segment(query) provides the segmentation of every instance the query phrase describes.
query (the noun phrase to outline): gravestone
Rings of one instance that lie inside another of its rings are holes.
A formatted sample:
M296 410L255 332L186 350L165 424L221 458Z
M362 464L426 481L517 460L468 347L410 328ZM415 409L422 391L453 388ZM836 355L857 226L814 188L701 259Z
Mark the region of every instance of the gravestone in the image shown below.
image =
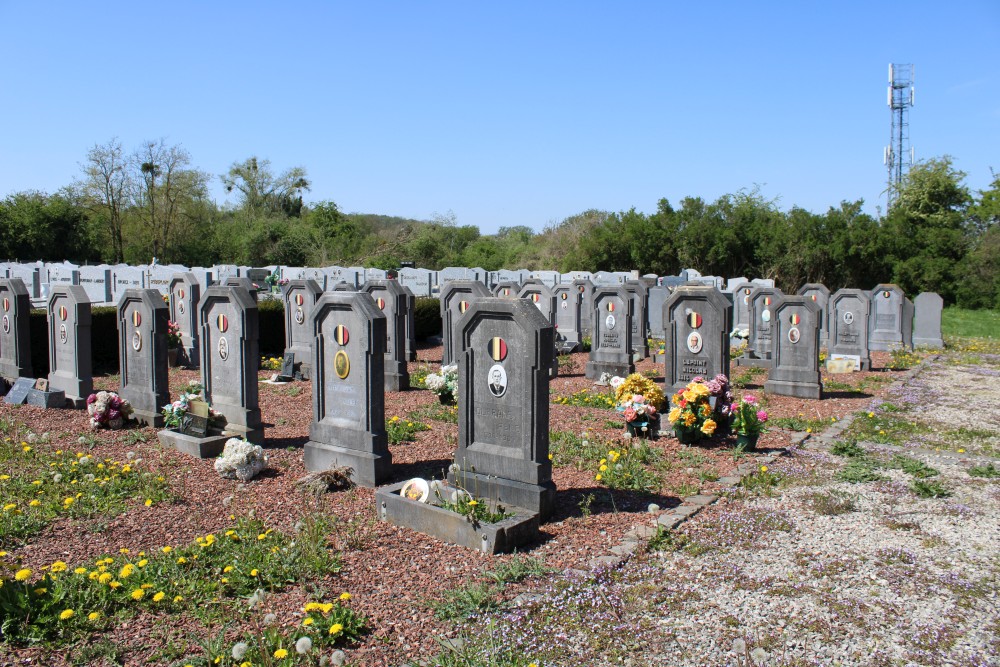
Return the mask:
M224 284L227 279L231 277L236 277L240 276L239 267L231 264L221 264L212 266L212 273L217 284Z
M125 291L118 305L118 322L121 383L120 395L131 404L135 412L134 416L140 423L159 428L164 424L161 408L169 402L167 347L167 334L169 310L159 291L148 289L130 289Z
M907 300L901 288L893 284L879 284L871 292L871 310L869 318L869 350L886 351L908 347L912 348L912 340L907 339L912 337L912 306L907 304Z
M732 292L733 296L733 326L735 330L749 330L751 317L750 297L755 286L751 283L745 282L735 286ZM734 338L730 343L735 346L742 342L738 339Z
M513 283L518 285L518 289L520 288L521 280L527 276L522 275L522 271L501 270L495 271L495 278L494 280L495 284L500 283Z
M799 288L797 295L805 296L816 303L820 310L820 342L821 346L828 346L829 336L828 327L829 313L828 308L830 295L830 291L825 285L818 283L808 283Z
M943 307L943 299L936 293L922 292L914 300L915 315L913 329L913 345L919 347L942 348L944 344L942 336L941 322Z
M115 304L119 303L127 290L143 288L143 273L141 269L126 265L120 264L112 267L112 299Z
M178 354L180 363L185 366L195 368L199 367L200 361L199 326L199 310L202 286L194 272L182 272L174 274L168 286L170 319L178 325L181 340Z
M593 274L588 271L573 271L562 274L560 282L563 283L569 284L579 280L586 280L592 282Z
M702 274L696 269L691 268L681 269L679 276L690 282L698 278L702 277Z
M772 305L773 319L773 365L764 384L765 393L811 399L822 399L822 388L819 365L821 308L808 296L779 296Z
M386 318L386 340L384 366L385 390L393 392L406 391L410 387L406 355L406 325L408 306L407 293L393 280L371 280L364 285L363 291L371 296L376 305Z
M556 271L534 271L531 275L532 278L541 280L543 284L547 286L551 289L560 283L561 279L561 273Z
M327 288L328 277L323 268L307 267L301 272L299 279L308 280L313 280L319 287L325 291Z
M590 356L586 368L586 378L594 380L599 380L604 372L614 376L625 377L635 371L632 355L631 299L623 287L600 286L595 288L590 315L592 336Z
M87 398L93 391L91 332L91 302L83 286L58 286L51 291L47 304L47 317L49 356L49 373L47 377L50 391L64 391L66 400L77 408L85 407Z
M358 288L354 284L344 281L340 281L332 286L332 291L343 292L357 292Z
M157 265L152 265L145 268L144 272L144 287L148 289L155 289L162 295L168 295L170 291L170 284L174 276L178 271L174 268Z
M20 278L0 278L0 377L12 382L21 377L33 377L30 347L30 329L29 322L31 302L27 288Z
M200 287L200 293L202 293L215 282L211 270L204 267L191 267L190 272L194 274L197 281ZM184 273L187 271L179 271L179 273Z
M307 270L305 267L295 267L281 266L279 272L279 278L282 280L303 280L308 279L305 274Z
M4 396L4 403L12 405L19 405L25 403L31 392L34 391L35 380L29 377L23 377L12 381L13 384Z
M50 288L57 286L74 285L79 284L80 277L79 268L77 265L67 262L46 264L47 274L47 278L46 282L50 284Z
M415 321L416 301L416 296L408 287L402 286L407 296L406 338L405 344L406 356L407 361L417 361L417 347Z
M229 277L220 283L220 286L229 287L236 287L243 288L254 301L257 302L258 298L257 290L253 287L253 283L246 277Z
M444 284L451 281L477 280L475 274L472 270L465 267L445 267L438 272L438 277L440 284Z
M112 286L112 268L106 265L98 266L80 266L79 271L79 283L84 289L90 301L97 304L113 303Z
M492 291L493 296L499 298L517 298L522 286L514 282L505 281L497 283L493 288Z
M593 274L592 281L595 287L614 286L620 286L625 282L626 278L619 273L613 272L600 271Z
M468 309L471 304L478 299L491 297L490 293L483 284L476 281L470 281L462 280L445 283L441 290L440 306L442 318L442 338L443 342L442 365L447 365L457 361L457 323L459 319Z
M591 312L593 308L593 295L595 287L594 283L588 278L579 278L574 280L571 284L581 296L581 334L585 337L592 336L592 321Z
M401 268L398 273L398 280L400 284L409 289L415 296L422 297L431 297L431 272L425 269L419 268Z
M9 264L6 277L21 279L25 286L31 299L40 298L43 266L40 262L30 264Z
M283 290L285 333L285 343L284 356L292 355L293 372L287 376L294 376L294 367L297 366L303 379L310 379L313 354L312 348L313 338L310 322L313 309L323 291L315 281L308 279L296 279L290 280ZM283 370L282 375L286 375Z
M732 323L728 299L712 286L682 286L674 290L661 307L661 316L665 326L664 339L665 361L664 382L668 395L684 387L695 377L712 378L719 374L730 375L730 358L729 333Z
M871 368L871 363L868 342L868 326L871 295L865 290L844 288L839 290L832 295L828 304L828 308L830 315L829 322L828 359L833 360L840 358L851 358L855 363L855 370L867 370Z
M240 287L212 286L202 295L200 307L201 376L206 401L227 419L225 431L259 445L264 444L264 433L258 402L259 336L259 315L257 304L246 289Z
M649 336L661 339L665 337L665 322L663 319L663 306L672 292L667 287L657 286L649 288L648 293L648 308Z
M642 281L628 280L623 284L632 302L632 348L634 361L639 361L649 356L647 315L648 311L648 289Z
M529 300L488 299L474 302L458 324L459 355L459 441L454 460L460 470L448 472L450 481L478 497L536 512L543 521L553 510L556 488L551 478L551 463L549 459L549 399L548 374L552 364L554 345L554 328Z
M685 285L688 281L682 277L678 276L665 276L658 279L659 286L668 288L668 289L672 290L680 286Z
M517 298L530 301L554 328L555 325L556 309L556 301L555 296L551 289L538 279L532 279L529 283L522 286ZM552 359L552 366L550 370L550 378L558 377L558 359L554 353Z
M771 368L773 364L774 331L773 308L778 298L784 296L781 290L771 287L755 286L749 296L750 316L750 326L748 348L744 355L737 360L737 364L741 366L760 367Z
M369 487L377 486L391 473L391 460L385 428L384 391L384 361L387 320L370 297L356 292L325 292L317 303L311 322L313 337L313 421L310 426L310 440L304 446L304 465L308 471L322 471L345 466L351 468L354 483Z
M555 328L556 348L561 353L566 354L579 349L582 341L581 327L582 307L582 297L579 291L570 284L559 284L553 290L556 305Z
M741 284L750 282L744 277L736 277L734 278L729 278L726 283L725 291L732 293L738 288Z
M750 281L752 284L763 287L771 288L775 288L775 283L773 279L765 279L755 278Z
M267 279L271 275L271 270L264 268L250 268L244 273L240 273L242 275L251 281L255 288L265 288Z

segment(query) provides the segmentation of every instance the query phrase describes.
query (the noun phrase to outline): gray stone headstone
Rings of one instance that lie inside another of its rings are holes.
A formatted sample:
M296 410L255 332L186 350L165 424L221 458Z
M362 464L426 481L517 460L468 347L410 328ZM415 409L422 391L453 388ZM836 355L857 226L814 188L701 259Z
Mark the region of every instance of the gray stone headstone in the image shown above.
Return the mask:
M871 291L871 310L869 318L869 349L884 351L908 347L906 337L906 330L912 331L912 308L907 308L906 298L901 288L893 284L880 284Z
M665 287L672 290L687 283L687 280L679 276L665 276L659 278L658 282L660 287Z
M726 282L726 286L725 291L734 292L739 285L750 282L744 277L736 277L734 278L729 278Z
M154 265L144 268L144 287L148 289L155 289L162 295L167 295L170 291L170 284L174 276L178 271L174 268L163 266Z
M574 280L571 284L581 296L581 332L582 336L592 336L592 319L591 312L593 308L593 295L595 287L594 283L588 278L579 278Z
M406 353L406 325L408 309L408 298L404 289L394 280L370 280L364 285L363 291L370 295L376 305L386 318L386 347L384 363L385 390L394 392L405 391L410 387Z
M64 391L67 399L76 407L84 407L86 399L93 391L91 332L92 321L90 300L83 286L58 286L51 291L47 304L47 317L49 356L49 370L48 379L50 391Z
M427 297L431 296L431 272L425 269L419 268L411 268L407 267L399 270L398 275L398 280L400 284L409 289L415 296L422 297Z
M302 280L307 279L305 274L307 270L305 267L295 267L281 266L279 269L279 278L285 280Z
M598 286L594 289L590 318L593 333L589 360L586 367L586 378L597 380L606 372L614 376L624 377L636 371L632 357L631 298L623 287Z
M134 289L142 289L144 279L143 272L140 268L131 267L127 265L116 265L112 267L112 299L115 304L119 303L127 290Z
M703 286L683 286L677 288L661 306L661 316L665 326L664 346L665 354L664 382L668 395L684 387L695 377L700 376L709 379L719 374L729 376L730 368L729 332L731 328L731 311L728 300L715 287Z
M665 335L665 322L663 319L663 305L669 297L671 292L667 287L657 286L649 288L648 295L648 307L649 335L656 338L663 339Z
M92 303L101 304L113 303L112 286L112 268L106 265L98 266L83 266L79 268L79 283L84 289L88 297Z
M943 305L943 300L937 293L923 292L914 299L915 315L913 329L913 344L917 347L923 347L940 348L944 346L941 324Z
M749 296L750 316L750 336L746 354L738 360L738 365L769 367L773 366L774 326L773 313L773 307L779 298L784 296L780 289L770 287L758 286L753 288Z
M305 267L302 272L299 279L312 280L325 291L328 287L327 282L329 277L323 268Z
M702 274L696 269L691 268L681 269L680 276L682 277L687 281L693 281L694 279L702 277Z
M632 348L634 361L639 361L649 356L648 337L648 289L642 281L629 280L624 283L625 290L629 293L632 304Z
M266 281L272 272L267 268L250 268L243 275L258 287L263 288L266 286Z
M350 274L352 273L354 278L353 283L358 291L360 292L367 278L367 272L365 267L357 266L353 266L346 269L349 273L345 281L351 283Z
M441 285L451 281L455 281L476 280L474 272L467 268L463 267L445 267L438 272L438 278Z
M868 342L868 325L870 310L870 292L858 289L840 289L832 295L828 304L829 314L829 329L828 352L831 358L837 355L857 356L858 370L868 370L871 366Z
M773 394L812 399L822 399L822 388L819 365L821 308L808 296L778 296L773 306L773 366L764 385L765 391Z
M30 299L40 298L42 278L41 275L43 265L39 262L32 264L23 264L13 263L8 266L7 277L21 279L26 287Z
M227 287L236 287L244 289L253 300L257 303L258 297L257 289L256 291L251 280L245 277L229 277L220 283L220 286Z
M797 294L801 296L805 296L816 303L820 310L820 342L821 346L827 346L829 339L828 325L829 315L828 307L829 303L830 293L829 289L824 285L820 283L808 283L799 288Z
M627 278L623 276L618 272L612 272L600 271L593 274L592 282L594 283L595 287L614 286L618 286L623 284Z
M206 399L213 408L225 416L227 422L226 431L243 437L255 444L262 445L264 441L264 428L261 421L258 399L259 339L259 314L256 302L243 287L212 286L202 296L200 307L201 374Z
M403 286L407 299L406 328L405 352L407 361L417 361L417 345L415 323L416 297L414 293L407 287Z
M561 274L556 271L533 271L531 277L539 280L551 289L561 282Z
M33 390L35 381L33 378L25 377L13 381L13 385L4 396L4 403L12 405L19 405L25 403L29 395Z
M442 319L442 336L443 342L442 365L447 365L457 361L457 324L459 319L477 299L491 297L490 293L483 284L476 281L452 281L444 284L441 290L440 304Z
M485 299L473 303L459 322L459 440L454 461L461 470L449 473L449 480L478 497L538 513L543 520L553 511L556 490L551 478L551 463L548 458L549 440L549 403L548 372L552 365L554 342L554 328L529 300Z
M518 294L518 298L530 301L554 328L555 325L556 311L556 297L550 288L538 279L531 279L532 281L522 287ZM550 370L550 377L558 377L558 360L555 354L552 354L552 366Z
M313 384L313 421L310 426L310 439L304 447L304 462L308 471L321 471L344 466L351 468L353 481L372 488L384 481L391 473L391 460L385 428L384 389L384 359L387 321L370 296L356 292L325 292L317 303L311 323L314 336Z
M582 341L581 324L583 295L571 284L559 284L553 290L556 306L555 327L556 347L562 353L569 353L579 348Z
M750 330L751 313L750 297L755 287L752 283L745 282L735 285L732 291L733 305L733 328L737 330ZM741 343L740 339L734 337L731 341L731 345L736 346Z
M200 366L199 321L199 311L202 287L195 273L191 272L174 273L168 286L170 319L178 325L181 338L179 350L180 362L185 366L196 368Z
M501 269L496 272L495 283L513 283L520 286L521 281L523 278L522 271L516 271Z
M503 281L496 284L491 290L494 297L501 298L517 298L522 286L517 283L508 281Z
M20 278L0 278L0 376L12 382L21 377L33 377L30 348L30 326L29 322L31 302L27 288Z
M118 322L121 383L120 396L131 403L135 413L135 417L140 423L158 428L163 426L163 417L160 411L169 401L167 346L167 332L169 317L169 308L158 291L149 289L130 289L125 291L118 305Z
M240 271L238 266L230 264L220 264L212 266L212 273L217 284L224 284L227 279L231 277L240 277Z
M358 288L354 284L344 281L340 281L334 284L331 291L344 292L357 292Z
M46 265L48 276L47 282L50 284L50 289L56 286L75 285L79 284L80 279L79 266L67 262L62 263L51 263Z
M775 283L773 279L767 279L755 278L750 281L752 284L763 287L771 288L775 288Z
M296 279L290 281L283 289L285 330L285 343L284 356L292 354L293 364L298 367L303 379L310 379L313 355L312 344L314 340L310 322L313 310L323 291L317 283L310 279Z
M593 274L588 271L572 271L567 273L562 274L560 282L569 284L579 280L586 280L592 282Z

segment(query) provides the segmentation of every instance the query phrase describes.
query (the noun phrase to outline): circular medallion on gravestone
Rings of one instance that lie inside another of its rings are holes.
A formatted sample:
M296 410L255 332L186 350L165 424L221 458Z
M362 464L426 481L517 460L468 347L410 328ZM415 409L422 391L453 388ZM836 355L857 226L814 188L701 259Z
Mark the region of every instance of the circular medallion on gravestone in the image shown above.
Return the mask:
M8 316L4 315L2 319L2 325L4 333L10 333L10 322Z
M568 303L565 301L564 300L561 304L561 308L563 309L567 309L568 307Z
M790 343L795 344L800 341L800 330L796 327L793 326L788 332L787 337Z
M764 309L761 313L761 320L765 322L770 322L771 318L771 314L769 310L768 309Z
M817 296L816 294L812 294L811 297L812 301L817 301Z
M699 329L703 322L703 318L699 313L692 311L688 311L687 315L687 319L689 326L693 329Z
M505 296L509 296L510 292L509 288L504 288L502 291L504 295Z
M584 293L585 291L585 286L582 285L578 287L578 291L581 293Z
M459 312L463 314L468 310L469 304L468 302L463 300L464 301L459 301L458 308Z
M378 297L380 298L375 299L375 300L376 305L381 309L379 310L384 310L385 308L385 303L386 303L384 298Z
M185 314L185 308L184 301L182 300L178 300L177 305L178 314L183 315Z
M349 332L345 325L336 325L334 332L334 337L337 343L342 346L346 345L349 341Z
M845 324L849 325L853 324L854 320L854 313L851 311L846 311L843 315L843 320Z
M701 336L698 332L694 331L689 334L687 341L687 347L691 353L698 354L703 348L703 340Z
M890 291L883 291L882 294L883 298L890 298L891 294Z
M414 478L405 483L400 490L400 495L410 500L423 503L427 502L430 494L430 490L428 482L421 478Z
M530 296L531 301L537 304L539 302L540 298L540 294L536 293L532 293Z
M225 337L220 337L218 344L218 351L219 355L222 360L227 360L229 355L228 342Z
M217 326L220 332L225 333L228 329L228 317L224 314L219 314L217 318Z
M508 351L506 342L501 337L495 337L490 340L488 351L490 358L497 362L502 361L506 358Z
M506 372L503 366L499 364L495 364L489 369L488 376L488 380L490 392L496 397L500 397L505 394L507 387L507 377Z
M334 360L334 369L337 375L341 379L346 379L350 372L350 361L346 351L341 350L336 353Z
M67 343L68 339L68 334L66 326L64 323L60 323L59 332L60 342L63 344Z
M133 311L131 319L132 322L135 327L140 327L142 319L140 311Z
M614 315L609 314L605 320L606 328L612 330L615 328L616 322Z
M304 310L300 307L296 309L294 317L297 324L302 325L304 322Z
M798 325L801 321L801 317L800 315L796 313L797 314L791 314L789 317L789 322L794 326Z
M137 352L141 350L142 346L142 336L140 330L135 330L132 337L131 342L132 349Z
M64 306L60 306L58 313L61 320L66 321L68 317L68 309Z

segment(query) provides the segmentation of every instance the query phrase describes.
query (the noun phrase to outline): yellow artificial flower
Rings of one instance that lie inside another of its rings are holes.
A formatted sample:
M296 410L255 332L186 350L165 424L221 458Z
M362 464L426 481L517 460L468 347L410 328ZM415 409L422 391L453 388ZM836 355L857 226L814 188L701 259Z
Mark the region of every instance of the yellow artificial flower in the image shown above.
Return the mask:
M701 428L701 432L707 435L711 436L717 428L717 424L714 420L710 419L706 419Z
M680 419L681 413L681 408L676 408L671 409L669 413L667 418L670 423L674 423Z

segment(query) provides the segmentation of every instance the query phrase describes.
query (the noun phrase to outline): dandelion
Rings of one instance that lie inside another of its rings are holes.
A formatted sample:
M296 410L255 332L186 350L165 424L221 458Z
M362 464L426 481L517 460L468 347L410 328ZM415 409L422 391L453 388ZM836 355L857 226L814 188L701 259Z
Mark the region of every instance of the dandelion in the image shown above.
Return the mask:
M313 624L314 622L313 618L311 617L306 617L303 621L302 625L304 626L308 626Z
M4 505L3 510L5 512L15 509L17 507L16 503L9 503Z
M110 573L104 572L99 575L98 579L99 583L103 584L107 584L112 581L113 577Z
M119 578L123 579L127 578L133 574L135 569L135 565L128 563L122 567L119 573Z
M335 623L329 627L329 635L334 636L338 635L342 632L344 628L342 624L338 623Z
M80 575L87 574L88 570L86 568L82 567L77 567L74 571L75 574Z
M114 590L122 586L121 582L114 580L116 581L112 581L107 585Z
M252 569L250 573L250 576L253 577L257 577L259 573L260 572L256 569Z
M277 619L276 614L270 613L265 615L263 621L265 625L271 625L275 623Z
M100 613L95 611L88 614L88 620L93 622L99 620L100 618Z
M138 561L137 565L140 569L144 567L148 564L148 560L144 558L139 561Z
M241 661L245 655L249 648L248 644L244 642L238 642L232 646L231 654L234 660Z
M32 573L30 569L25 568L16 572L15 576L15 580L19 582L23 582L29 579Z
M312 648L312 641L309 637L305 636L298 639L295 644L296 652L301 655L310 652Z
M763 473L768 471L768 469L766 465L762 465L759 470Z
M153 503L154 502L150 499L146 499L144 503L145 506L147 507L151 507Z
M61 620L68 620L74 616L75 614L74 610L70 609L65 609L60 613L59 618Z
M350 593L346 592L343 592L338 598L342 601L349 601L352 597Z
M597 474L595 477L596 482L597 481L601 481L602 480L602 476L601 474Z
M178 595L173 598L173 602L176 603L174 604L182 602L184 598L182 596Z
M184 564L188 562L186 558L182 556L183 557L179 557L176 562L178 564Z
M160 550L165 554L169 554L174 549L170 546L165 546Z
M159 602L160 602L166 597L164 592L160 591L162 592L157 592L153 597L153 601L158 603Z
M277 659L282 659L288 656L288 650L281 648L283 649L278 649L273 653L273 657Z
M136 588L138 589L133 590L130 595L132 599L138 601L142 599L145 595L145 591L141 588Z

